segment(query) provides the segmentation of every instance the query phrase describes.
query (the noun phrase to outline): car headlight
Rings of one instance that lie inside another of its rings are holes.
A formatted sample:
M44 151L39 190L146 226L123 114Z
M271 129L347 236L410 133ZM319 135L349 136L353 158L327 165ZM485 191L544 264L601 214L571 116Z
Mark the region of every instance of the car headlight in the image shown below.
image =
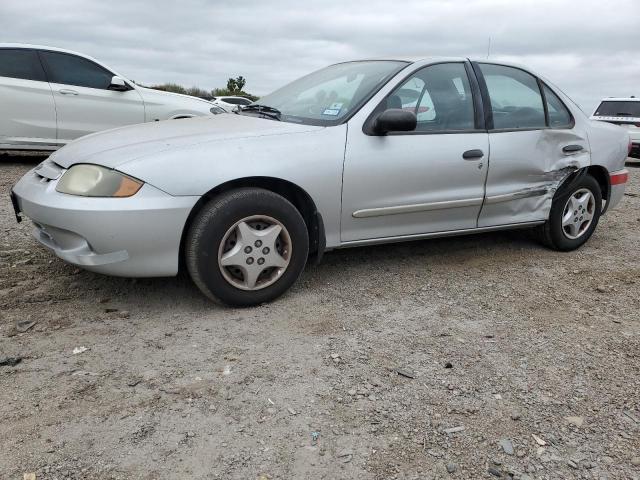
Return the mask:
M56 187L56 191L67 194L91 197L129 197L138 192L144 183L140 181L110 169L96 165L86 164L78 164L71 167L61 178Z

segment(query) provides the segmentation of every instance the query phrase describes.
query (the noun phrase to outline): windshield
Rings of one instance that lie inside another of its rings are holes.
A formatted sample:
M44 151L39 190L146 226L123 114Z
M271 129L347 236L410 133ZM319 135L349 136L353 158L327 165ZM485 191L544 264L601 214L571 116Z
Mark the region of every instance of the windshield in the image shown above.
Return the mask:
M640 101L603 101L597 109L594 115L596 116L619 117L640 117Z
M363 103L389 79L409 63L398 61L360 61L333 65L305 76L258 100L257 104L267 106L280 111L279 120L314 125L337 125L346 117L361 107Z

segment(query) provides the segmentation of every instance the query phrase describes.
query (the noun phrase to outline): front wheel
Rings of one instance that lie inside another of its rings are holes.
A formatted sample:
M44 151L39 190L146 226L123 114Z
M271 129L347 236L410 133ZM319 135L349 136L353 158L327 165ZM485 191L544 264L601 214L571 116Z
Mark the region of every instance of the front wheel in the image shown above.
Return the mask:
M214 300L233 306L251 306L270 301L280 296L293 285L303 271L308 255L308 234L305 222L296 208L286 199L270 191L257 188L243 188L224 193L205 205L195 218L188 232L185 248L185 258L188 270L194 282L205 295Z
M580 178L559 189L554 198L549 217L546 223L540 227L540 233L544 244L551 248L562 251L568 251L576 249L583 245L592 235L598 223L602 207L602 196L600 187L597 181L591 175L585 175Z

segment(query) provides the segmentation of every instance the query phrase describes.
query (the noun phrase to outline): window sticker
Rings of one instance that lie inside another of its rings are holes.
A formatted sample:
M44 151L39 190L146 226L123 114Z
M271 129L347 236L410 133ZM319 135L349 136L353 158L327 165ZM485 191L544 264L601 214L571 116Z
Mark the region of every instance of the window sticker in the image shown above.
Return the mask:
M323 111L323 115L337 116L342 108L343 104L344 103L332 103L329 108L328 108Z

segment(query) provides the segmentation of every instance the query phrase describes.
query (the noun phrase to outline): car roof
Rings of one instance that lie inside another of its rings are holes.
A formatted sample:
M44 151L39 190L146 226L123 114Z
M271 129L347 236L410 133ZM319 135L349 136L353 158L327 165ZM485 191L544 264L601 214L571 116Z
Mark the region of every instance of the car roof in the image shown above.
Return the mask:
M623 101L640 102L640 98L636 97L606 97L601 100L601 102L614 101Z
M367 58L338 62L337 64L343 63L374 61L390 61L405 62L410 64L425 65L432 63L459 62L464 62L468 61L486 64L490 64L514 67L533 73L529 67L520 63L509 61L496 60L483 58L483 59L463 57L447 56L386 56L388 57L371 58Z
M372 57L357 59L346 60L342 62L337 62L336 64L346 63L361 62L388 61L403 62L411 64L416 63L426 63L446 61L453 61L457 62L468 60L462 57L445 57L429 56L425 57L419 56L412 57L404 56L387 56L383 57Z
M48 46L31 44L13 43L0 43L0 48L6 48L29 49L46 50L59 52L64 53L68 53L84 57L93 59L93 58L85 54L79 52L61 48L57 47Z
M401 61L411 63L450 61L470 61L482 63L492 63L504 65L517 65L517 63L508 61L494 60L483 58L483 59L457 56L439 56L435 55L417 56L404 56L400 55L398 56L368 57L360 59L348 60L344 62L337 62L340 63L347 63L351 61Z

